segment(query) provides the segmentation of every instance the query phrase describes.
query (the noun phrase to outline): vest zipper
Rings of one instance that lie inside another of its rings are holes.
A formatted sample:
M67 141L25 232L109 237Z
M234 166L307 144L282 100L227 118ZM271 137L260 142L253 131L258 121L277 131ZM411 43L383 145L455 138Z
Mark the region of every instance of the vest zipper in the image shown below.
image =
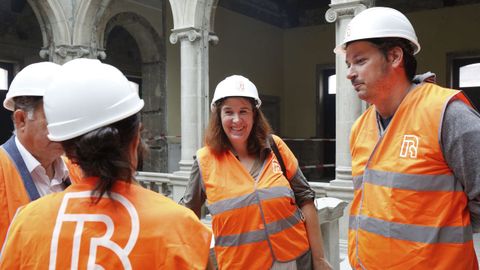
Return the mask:
M360 203L358 211L358 213L356 216L356 227L355 242L356 250L356 254L357 260L361 268L364 270L366 269L362 263L358 253L359 248L358 247L358 233L360 225L360 223L359 216L360 216L363 205L363 201L365 192L364 188L365 178L365 172L367 169L372 157L383 138L385 133L387 132L388 126L382 133L382 129L377 119L377 128L379 129L379 133L378 135L379 137L372 152L369 157L368 161L366 163L363 174L361 188L361 194Z

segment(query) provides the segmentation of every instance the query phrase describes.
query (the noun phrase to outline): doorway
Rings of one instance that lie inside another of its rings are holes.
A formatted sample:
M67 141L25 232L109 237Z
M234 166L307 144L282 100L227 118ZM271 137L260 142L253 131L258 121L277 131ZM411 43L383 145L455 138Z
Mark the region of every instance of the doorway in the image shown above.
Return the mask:
M318 65L316 73L316 136L303 142L306 150L310 155L304 155L310 157L301 168L307 178L311 181L328 182L335 179L335 158L336 118L335 114L336 106L336 100L335 69L333 65L324 66Z
M0 120L1 124L0 133L0 144L2 144L11 137L12 133L14 129L13 124L11 117L12 116L12 112L8 110L3 107L3 101L4 101L10 84L13 79L13 63L8 63L0 62L0 99L2 103L0 110Z
M451 75L452 73L451 88L461 90L465 93L477 110L480 109L480 77L477 75L480 74L480 56L473 56L469 57L463 57L453 58L451 61Z

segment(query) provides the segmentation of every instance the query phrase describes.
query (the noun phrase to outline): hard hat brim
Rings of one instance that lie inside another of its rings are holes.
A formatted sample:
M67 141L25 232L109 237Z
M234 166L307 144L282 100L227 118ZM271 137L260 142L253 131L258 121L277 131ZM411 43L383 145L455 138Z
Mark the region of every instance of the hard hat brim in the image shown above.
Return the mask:
M47 136L49 140L58 142L61 141L65 141L85 134L96 129L116 122L126 118L139 112L144 106L144 101L140 99L136 100L131 100L138 103L134 106L129 106L132 108L128 111L124 111L120 113L115 114L115 117L109 118L90 126L83 124L83 126L88 126L87 128L81 129L75 129L76 126L81 125L83 121L89 122L89 118L77 119L71 121L65 122L61 122L54 124L48 124L49 133ZM62 135L51 135L54 134L64 134ZM47 108L44 109L48 110Z

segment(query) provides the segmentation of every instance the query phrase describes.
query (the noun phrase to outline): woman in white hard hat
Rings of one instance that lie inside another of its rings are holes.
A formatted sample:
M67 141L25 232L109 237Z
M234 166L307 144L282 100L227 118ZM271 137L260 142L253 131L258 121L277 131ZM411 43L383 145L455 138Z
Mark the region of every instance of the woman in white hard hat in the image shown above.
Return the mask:
M243 76L233 75L225 79L217 85L211 105L211 115L205 141L206 146L198 151L188 186L182 202L199 216L204 202L212 216L212 227L215 238L215 253L219 269L331 269L324 257L320 230L313 202L315 195L299 168L296 158L287 146L279 137L270 135L271 129L260 108L261 102L255 85Z
M64 191L38 200L19 210L9 230L0 259L0 269L203 269L207 267L211 231L201 223L191 211L156 193L143 188L133 179L137 163L137 150L140 140L140 111L144 104L122 73L112 66L101 63L97 60L77 59L64 64L44 96L44 105L50 140L61 142L69 158L81 168L84 178Z

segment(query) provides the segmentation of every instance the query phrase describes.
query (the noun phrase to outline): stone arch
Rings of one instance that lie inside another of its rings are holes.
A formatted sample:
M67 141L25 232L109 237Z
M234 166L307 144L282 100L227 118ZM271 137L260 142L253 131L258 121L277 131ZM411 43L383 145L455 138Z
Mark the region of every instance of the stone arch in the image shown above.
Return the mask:
M12 73L14 73L28 64L35 61L39 61L38 51L43 45L43 36L40 23L35 12L31 6L25 2L2 1L0 5L0 10L1 14L0 19L0 62L7 63L13 65Z
M55 58L55 50L57 45L64 45L70 43L71 32L67 22L67 19L61 6L56 0L44 1L28 0L28 2L35 14L39 23L42 34L43 45L39 53L41 57L50 61L61 62L60 60Z
M214 32L214 26L215 20L216 8L218 5L218 1L220 0L213 0L211 4L213 4L212 5L209 16L210 18L210 31L213 32Z
M97 47L98 41L96 33L98 23L101 22L106 12L111 0L101 0L79 1L77 7L73 2L65 3L59 0L46 0L42 1L32 0L27 0L34 11L41 27L43 39L43 46L40 52L41 58L47 58L51 61L62 63L75 58L84 57L95 58L104 56L103 51L97 51Z
M166 76L166 54L165 41L163 35L159 34L145 18L137 14L130 12L122 12L110 17L104 24L100 24L98 30L102 44L99 50L105 50L108 37L114 27L121 27L129 33L136 42L140 52L141 58L141 70L142 86L141 93L145 102L145 106L142 112L142 120L146 131L144 136L148 141L150 149L150 155L144 162L143 170L147 171L166 172L168 164L167 163L167 144L162 134L166 134L166 84L165 80Z
M89 51L89 58L96 58L105 59L106 56L104 51L103 40L104 24L109 15L109 7L113 0L91 0L89 1L80 1L77 12L75 14L74 20L75 24L73 28L72 39L72 43Z
M98 33L102 35L99 40L103 40L103 48L105 48L106 38L105 38L115 26L121 26L131 34L137 42L141 53L143 62L150 62L159 61L163 53L164 47L164 40L144 17L134 13L128 12L123 12L111 17L105 26L105 30Z
M37 17L31 6L25 2L17 1L2 1L0 4L0 77L1 81L0 90L0 100L2 101L6 98L8 88L17 72L30 63L39 61L40 59L38 52L43 43L43 37ZM12 112L0 106L0 111L0 140L4 142L11 137L14 130L12 118Z

